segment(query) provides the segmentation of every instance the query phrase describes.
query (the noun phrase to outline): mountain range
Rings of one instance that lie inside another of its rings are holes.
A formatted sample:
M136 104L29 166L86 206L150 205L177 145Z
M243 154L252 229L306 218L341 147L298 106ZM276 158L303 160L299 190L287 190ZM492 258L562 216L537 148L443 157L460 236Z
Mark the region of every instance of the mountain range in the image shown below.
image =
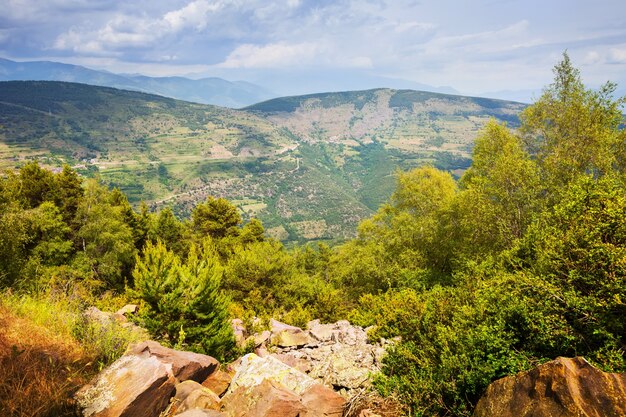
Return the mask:
M257 85L243 81L230 81L216 77L193 79L182 77L150 77L142 75L136 75L116 74L104 71L99 71L76 65L47 61L18 62L6 59L0 58L0 81L27 80L38 80L74 82L151 93L197 103L211 104L234 108L242 107L277 96L275 94Z
M51 168L69 163L85 176L99 175L108 185L122 189L134 205L143 200L153 208L171 206L180 217L188 215L193 206L210 195L226 197L239 207L244 218L259 217L270 234L284 241L339 240L352 236L359 221L369 216L388 199L395 185L394 173L428 163L459 175L469 166L473 141L486 120L495 118L516 127L518 114L525 106L520 103L409 90L380 89L276 98L239 110L187 102L139 92L65 82L37 81L0 82L0 168L14 168L31 159Z

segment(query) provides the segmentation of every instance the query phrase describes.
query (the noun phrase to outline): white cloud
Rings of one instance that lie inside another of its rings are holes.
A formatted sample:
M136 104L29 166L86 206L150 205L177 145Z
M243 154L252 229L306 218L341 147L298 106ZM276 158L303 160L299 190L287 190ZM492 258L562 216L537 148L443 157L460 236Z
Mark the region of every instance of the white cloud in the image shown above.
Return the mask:
M166 13L156 18L152 18L144 16L136 17L123 14L119 14L107 21L105 25L99 29L83 28L74 27L58 36L53 44L53 48L63 50L71 50L76 52L85 53L91 52L98 53L114 52L118 49L132 47L147 47L152 46L159 40L165 37L177 34L186 30L200 30L206 28L210 16L223 8L225 3L220 1L194 0L180 8Z
M265 45L261 46L249 44L240 45L228 55L222 63L216 66L226 68L258 68L289 67L307 65L312 63L317 55L323 52L324 48L317 44L310 42L296 44L278 43Z

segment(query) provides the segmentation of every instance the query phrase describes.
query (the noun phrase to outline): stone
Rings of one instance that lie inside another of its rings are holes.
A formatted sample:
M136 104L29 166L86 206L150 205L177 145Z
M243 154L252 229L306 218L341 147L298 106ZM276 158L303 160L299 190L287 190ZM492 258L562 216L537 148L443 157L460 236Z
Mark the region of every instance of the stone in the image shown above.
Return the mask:
M193 392L203 388L203 386L197 382L192 380L187 380L177 384L175 388L175 394L173 400L177 401L181 403Z
M240 347L244 347L246 342L247 334L246 328L245 328L241 319L231 319L231 325L237 346Z
M346 401L344 398L333 390L320 384L315 384L305 391L301 396L302 403L306 407L306 411L300 417L342 417Z
M271 334L271 344L284 348L287 347L295 347L307 345L311 340L309 337L308 333L297 327L288 325L273 319L270 320Z
M271 331L272 334L281 333L279 332L286 331L292 331L296 332L298 331L303 332L301 331L303 330L298 327L289 325L285 323L283 323L274 319L270 319L270 323L269 323Z
M192 380L198 382L202 382L219 367L219 363L216 359L209 356L191 352L181 351L163 347L158 343L154 341L146 341L130 346L127 351L127 354L155 357L162 363L171 365L173 374L179 381Z
M272 336L271 343L277 346L282 347L295 347L304 346L309 344L310 340L307 334L303 331L297 332L283 331L279 333Z
M249 387L241 386L225 395L222 400L223 410L229 417L297 417L302 416L305 410L305 406L301 402L300 397L277 382L269 379L264 379L258 384Z
M298 355L295 353L291 355L282 353L278 353L269 355L277 359L283 363L297 370L306 374L310 372L312 368L311 362L306 356L302 355Z
M166 407L174 391L176 379L172 372L172 367L153 356L139 356L130 354L123 356L104 370L89 384L80 389L76 394L75 398L85 417L157 417Z
M220 410L220 400L219 396L209 389L201 386L200 388L193 391L187 395L187 396L177 409L177 414L192 409L207 409Z
M226 395L233 392L241 387L253 387L259 385L265 379L277 382L287 389L299 395L316 383L312 378L270 356L263 358L251 353L242 357L237 369L236 373L233 377Z
M133 315L137 313L139 309L139 306L135 304L127 304L115 313L121 315L125 316L129 315Z
M337 339L335 326L332 324L320 324L318 320L317 323L309 323L309 334L316 340L320 342L332 342L333 338Z
M206 379L202 382L202 386L203 386L209 389L219 396L221 396L225 393L229 386L232 379L232 375L219 369L214 372Z
M224 413L214 410L210 410L192 409L194 410L189 410L177 415L177 417L228 417L228 415Z
M529 371L500 379L490 384L482 398L478 402L474 412L474 417L582 417L611 417L626 416L626 374L606 373L592 366L583 357L569 358L560 357L555 360L543 364Z

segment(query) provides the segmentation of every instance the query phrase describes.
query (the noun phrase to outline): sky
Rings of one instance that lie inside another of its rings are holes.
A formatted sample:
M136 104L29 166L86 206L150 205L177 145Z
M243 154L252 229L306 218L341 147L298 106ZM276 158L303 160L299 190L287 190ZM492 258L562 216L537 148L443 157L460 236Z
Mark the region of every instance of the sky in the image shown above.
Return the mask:
M538 91L552 80L552 69L566 49L587 85L597 86L609 79L626 85L626 0L465 0L334 0L0 0L0 56L18 61L47 60L81 65L118 73L138 73L154 76L180 75L193 77L218 76L231 80L245 80L262 84L282 93L300 93L320 88L349 89L354 86L373 87L419 84L451 87L462 94L481 95L509 90L511 95Z

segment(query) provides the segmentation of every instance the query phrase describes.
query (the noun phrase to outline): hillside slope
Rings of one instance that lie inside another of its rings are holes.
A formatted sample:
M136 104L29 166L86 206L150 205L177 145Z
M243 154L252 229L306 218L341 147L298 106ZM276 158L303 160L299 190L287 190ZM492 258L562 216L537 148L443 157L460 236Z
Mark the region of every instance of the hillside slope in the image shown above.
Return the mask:
M286 241L318 239L342 239L352 235L358 222L369 215L388 198L394 185L394 171L430 163L458 174L468 166L472 142L478 130L491 116L514 123L522 104L414 91L385 89L284 98L257 104L242 111L184 102L149 94L62 82L2 82L0 88L0 168L11 168L33 158L53 168L67 162L87 175L99 174L103 180L127 193L134 204L143 200L154 206L171 205L179 215L187 215L191 207L208 195L223 196L235 201L245 217L258 216L274 236Z

